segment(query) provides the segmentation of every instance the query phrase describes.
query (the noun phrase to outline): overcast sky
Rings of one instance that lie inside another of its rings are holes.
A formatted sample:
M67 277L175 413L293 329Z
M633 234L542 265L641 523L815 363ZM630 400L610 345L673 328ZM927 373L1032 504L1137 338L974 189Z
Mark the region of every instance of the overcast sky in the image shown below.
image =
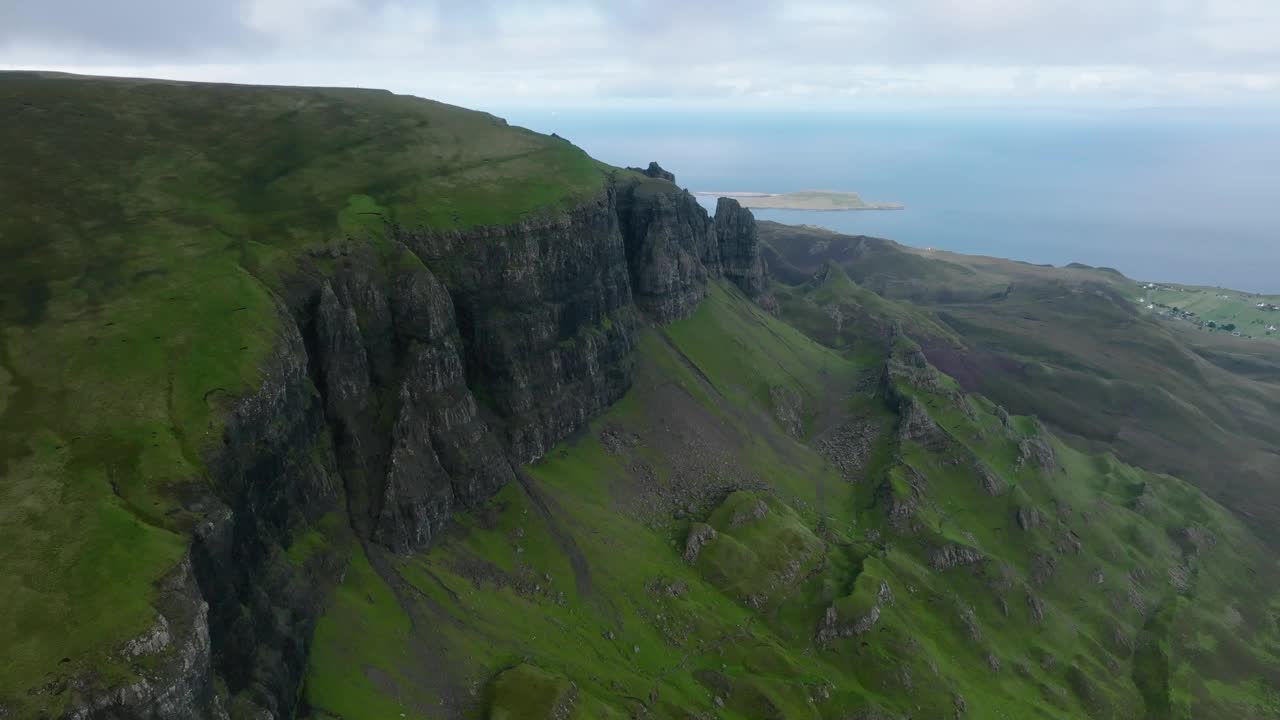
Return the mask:
M1081 106L1280 106L1280 0L893 0L773 2L758 0L524 0L0 0L0 68L46 68L88 73L249 82L380 87L478 107L671 106L776 108L934 103Z

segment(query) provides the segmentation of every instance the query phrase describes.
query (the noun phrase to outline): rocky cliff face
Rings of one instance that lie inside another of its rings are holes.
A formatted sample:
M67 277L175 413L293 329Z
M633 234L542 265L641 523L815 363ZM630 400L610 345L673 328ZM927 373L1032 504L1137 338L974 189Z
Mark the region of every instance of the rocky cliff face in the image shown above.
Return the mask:
M688 316L706 294L708 278L720 276L720 251L714 224L705 211L689 193L675 192L661 184L649 182L624 186L619 193L619 215L626 248L632 288L637 306L660 323Z
M457 511L480 504L514 477L513 465L534 460L622 396L630 386L632 336L643 314L662 323L692 314L712 278L727 277L754 298L767 298L767 282L750 212L723 200L714 222L689 194L657 175L642 182L619 183L568 212L509 225L450 232L396 228L380 242L353 241L319 254L287 287L278 345L259 389L230 406L222 446L207 458L215 492L198 494L191 502L207 518L196 531L191 554L164 594L158 628L129 644L158 668L135 685L96 692L67 718L291 718L306 667L310 638L327 593L344 572L343 537L404 552L430 544ZM287 549L327 524L326 541L304 557Z
M772 310L775 304L770 293L767 266L762 255L753 215L734 199L720 198L714 219L710 217L692 195L659 181L624 184L620 189L618 205L631 273L632 286L637 306L661 323L689 315L705 295L708 278L727 278L763 306Z
M637 321L622 238L619 232L615 190L610 190L564 214L504 226L486 227L460 232L398 231L398 236L428 265L439 270L452 298L463 343L467 382L481 390L512 457L519 462L530 462L624 394L630 383L631 333Z
M764 260L754 217L750 211L741 207L737 201L730 198L719 198L715 216L715 225L719 243L723 276L732 281L747 295L767 308L773 308L774 302L769 290L767 266Z

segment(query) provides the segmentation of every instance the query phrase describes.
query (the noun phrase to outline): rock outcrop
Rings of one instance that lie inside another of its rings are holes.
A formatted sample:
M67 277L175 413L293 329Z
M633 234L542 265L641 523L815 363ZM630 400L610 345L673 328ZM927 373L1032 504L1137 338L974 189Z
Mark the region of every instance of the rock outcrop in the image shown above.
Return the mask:
M184 561L161 583L156 624L150 631L126 644L121 653L143 669L137 681L114 688L94 688L90 682L80 683L77 693L90 699L62 716L70 720L82 720L99 717L123 717L147 720L179 720L193 717L226 718L226 710L213 681L207 611L209 606L200 597L189 561Z
M716 539L717 533L712 526L702 523L697 523L692 526L686 539L686 543L683 555L683 559L690 564L694 564L705 546Z
M482 388L510 455L518 462L530 462L621 397L630 386L632 335L637 319L632 298L629 267L619 224L615 191L611 189L562 214L525 220L516 224L475 228L467 231L398 230L396 234L420 259L440 274L456 309L457 323L464 348L467 385Z
M736 200L729 198L719 198L715 215L715 226L719 242L720 254L723 275L734 283L748 296L767 308L773 308L775 304L769 289L767 268L762 252L754 217L750 211L742 207Z
M690 194L642 183L637 183L619 188L618 210L631 276L631 287L638 307L660 323L688 316L706 294L708 279L720 275L720 252L715 225L705 211Z
M985 561L985 555L976 549L968 546L953 543L942 546L934 550L930 556L930 566L937 571L943 571L962 566L975 566Z
M626 169L641 173L650 178L665 180L675 183L675 175L672 173L663 169L656 161L651 161L647 168L630 167Z

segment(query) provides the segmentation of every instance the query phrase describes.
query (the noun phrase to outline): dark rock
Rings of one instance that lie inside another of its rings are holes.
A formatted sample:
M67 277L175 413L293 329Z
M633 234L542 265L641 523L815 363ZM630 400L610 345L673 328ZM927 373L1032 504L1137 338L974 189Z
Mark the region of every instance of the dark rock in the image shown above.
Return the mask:
M855 637L869 632L878 622L882 613L878 605L873 605L865 614L852 618L842 618L834 605L828 607L816 633L817 642L824 645L838 639Z
M880 431L880 425L865 418L856 418L842 424L818 441L817 448L820 454L838 470L843 478L853 481L859 479L873 448Z
M931 446L935 445L941 431L931 417L923 404L913 396L902 396L899 405L899 423L898 436L901 441L912 441Z
M1041 523L1041 516L1039 512L1036 508L1027 506L1021 506L1016 509L1015 514L1016 525L1023 530L1031 530L1040 527Z
M974 566L985 561L985 555L978 550L969 546L952 543L935 549L930 556L930 564L936 571L942 571L961 566Z
M959 611L959 615L961 622L965 627L967 633L972 641L979 642L982 640L983 634L977 618L976 613L971 607L961 604Z
M770 400L775 418L791 437L799 439L803 436L803 399L798 392L788 387L782 386L770 386Z
M1083 550L1083 543L1074 532L1068 530L1061 533L1055 537L1054 542L1055 548L1059 554L1081 554Z
M879 605L884 606L892 605L895 600L895 596L887 582L881 581L877 596L877 601Z
M659 322L666 322L688 316L707 293L709 278L720 275L720 252L714 224L693 196L686 192L656 190L643 184L621 186L618 191L618 216L625 244L633 294L638 307Z
M980 478L983 489L987 494L994 497L1002 495L1008 490L1008 483L995 471L984 463L978 462L976 470Z
M1052 578L1056 571L1058 561L1055 556L1037 553L1031 558L1030 569L1033 581L1036 586L1043 586Z
M395 550L405 551L427 544L456 509L470 507L490 496L513 478L503 447L479 414L479 408L466 382L462 345L450 296L438 279L425 267L386 268L369 247L357 253L360 262L338 272L331 282L323 283L315 309L313 354L347 494L350 521L357 532Z
M651 161L647 168L642 169L637 167L630 167L626 169L641 173L649 178L666 180L675 183L675 175L665 170L655 161Z
M767 309L775 308L776 304L769 290L767 268L761 252L761 247L754 217L750 211L744 208L735 200L728 198L719 198L715 216L715 225L720 251L720 256L723 275L735 284L748 296Z
M1045 612L1042 602L1029 589L1025 595L1025 599L1032 621L1037 624L1042 624L1045 618Z
M639 436L616 425L605 426L598 435L602 446L610 455L620 455L628 448L634 447L640 443Z
M687 563L692 564L696 562L703 548L717 537L717 533L714 528L703 523L696 523L691 528L687 537L683 558Z
M615 190L610 189L594 199L558 215L532 218L510 225L481 227L463 231L397 230L397 235L443 278L453 301L464 349L468 386L484 386L488 404L504 434L504 445L516 462L531 462L622 396L630 386L632 335L636 322L625 250L618 224Z
M1017 465L1019 469L1028 464L1044 472L1051 472L1057 470L1058 466L1054 450L1040 437L1023 438L1019 443Z

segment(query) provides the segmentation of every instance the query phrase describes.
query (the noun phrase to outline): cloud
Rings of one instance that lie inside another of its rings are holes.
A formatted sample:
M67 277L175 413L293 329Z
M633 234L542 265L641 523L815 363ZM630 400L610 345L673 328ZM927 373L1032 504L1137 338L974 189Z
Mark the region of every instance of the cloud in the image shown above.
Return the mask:
M96 2L92 0L41 0L34 2L6 0L0 8L0 48L20 47L27 51L40 50L72 60L84 55L109 55L123 58L144 59L183 57L214 50L245 49L269 40L244 23L244 3L238 0L220 0L216 2L174 2L170 0L118 0L114 2Z
M1045 100L1119 102L1280 102L1280 3L1270 0L814 0L781 3L762 0L527 0L239 0L216 2L185 0L45 0L0 8L0 65L101 72L105 69L188 78L379 86L473 104L662 102L742 105L863 101L868 98L1004 98L1010 102Z

